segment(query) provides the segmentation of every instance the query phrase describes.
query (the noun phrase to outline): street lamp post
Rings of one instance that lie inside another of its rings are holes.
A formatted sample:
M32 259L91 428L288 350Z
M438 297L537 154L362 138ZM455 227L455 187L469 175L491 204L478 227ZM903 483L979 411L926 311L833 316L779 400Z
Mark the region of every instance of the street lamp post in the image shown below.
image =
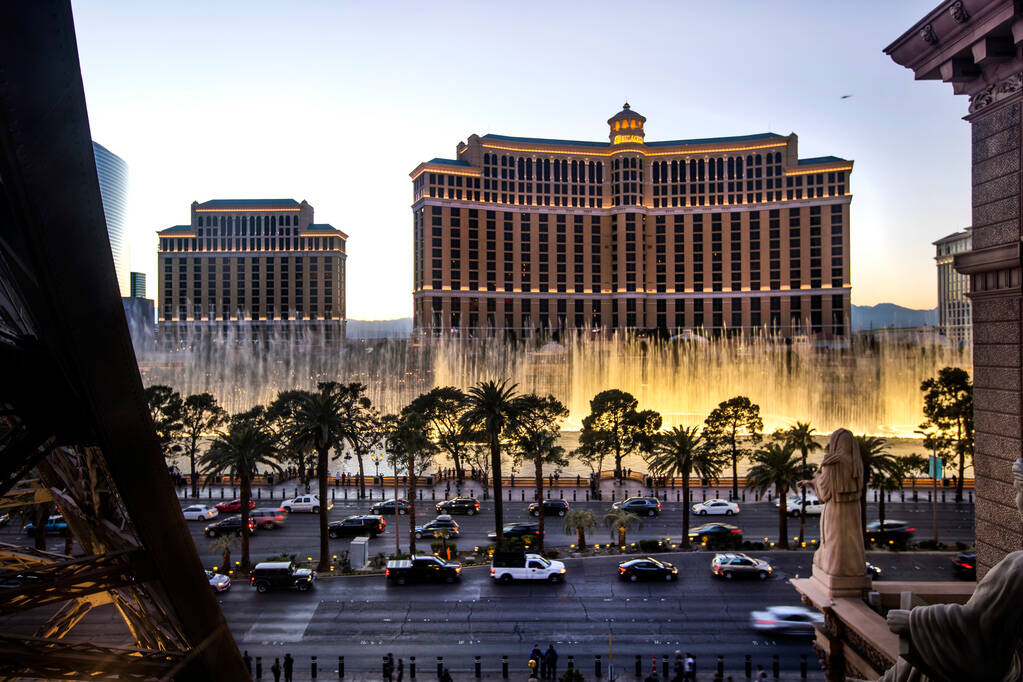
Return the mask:
M932 522L934 530L934 541L936 550L939 540L939 532L937 514L937 480L938 468L937 445L933 438L931 446L932 454L930 466L932 477ZM932 434L920 429L914 431L921 435L926 439L932 436Z

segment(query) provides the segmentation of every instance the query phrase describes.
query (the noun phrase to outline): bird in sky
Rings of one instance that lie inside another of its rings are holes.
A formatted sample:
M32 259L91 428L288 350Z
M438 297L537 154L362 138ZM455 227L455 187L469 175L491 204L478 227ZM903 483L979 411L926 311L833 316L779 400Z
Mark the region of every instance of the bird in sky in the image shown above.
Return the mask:
M843 99L847 99L852 97L854 95L850 94L845 94L847 95L843 95L839 98Z

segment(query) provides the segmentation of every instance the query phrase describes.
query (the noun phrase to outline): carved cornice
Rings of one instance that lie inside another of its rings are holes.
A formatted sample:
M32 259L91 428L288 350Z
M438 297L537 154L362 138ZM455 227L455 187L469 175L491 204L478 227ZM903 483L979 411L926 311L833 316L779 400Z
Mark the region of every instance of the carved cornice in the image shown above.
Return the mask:
M962 0L956 0L949 9L949 12L955 22L961 24L965 23L969 20L970 16L966 9Z
M972 300L1020 294L1021 284L1021 243L1017 242L958 254L955 258L955 270L970 277L970 291L968 295Z
M1017 72L985 87L969 97L969 113L973 114L993 104L1010 98L1023 91L1023 72Z

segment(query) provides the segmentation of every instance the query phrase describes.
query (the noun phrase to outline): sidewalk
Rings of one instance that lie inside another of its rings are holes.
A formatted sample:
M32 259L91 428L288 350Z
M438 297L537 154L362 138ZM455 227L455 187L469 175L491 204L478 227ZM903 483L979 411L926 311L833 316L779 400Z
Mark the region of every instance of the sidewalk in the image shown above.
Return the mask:
M347 682L384 682L381 673L352 672L346 671L344 678L338 678L336 669L320 671L315 679L306 671L297 671L293 678L294 682L316 682L341 679ZM510 682L527 682L529 675L524 672L517 673L509 672L509 678L502 678L500 671L492 670L484 670L478 679L472 671L459 671L451 670L451 675L454 682L502 681L506 679ZM768 671L768 680L778 680L784 682L794 682L805 680L812 682L823 682L826 678L822 671L810 671L805 678L800 677L799 671L781 671L780 676L775 679ZM407 669L402 682L434 682L438 679L435 670L424 671L419 669L415 678L411 678ZM723 679L735 682L744 682L751 679L746 677L743 670L737 671L726 671ZM630 670L627 674L617 670L615 679L619 682L641 682L645 677L635 677ZM716 679L713 672L703 672L696 675L697 682L711 682ZM588 682L595 680L605 681L609 679L605 670L600 678L595 677L591 671L584 671L584 679ZM273 678L268 669L263 672L262 678L252 678L261 682L271 682ZM659 682L668 682L672 677L665 678L658 676ZM398 679L394 676L392 682Z

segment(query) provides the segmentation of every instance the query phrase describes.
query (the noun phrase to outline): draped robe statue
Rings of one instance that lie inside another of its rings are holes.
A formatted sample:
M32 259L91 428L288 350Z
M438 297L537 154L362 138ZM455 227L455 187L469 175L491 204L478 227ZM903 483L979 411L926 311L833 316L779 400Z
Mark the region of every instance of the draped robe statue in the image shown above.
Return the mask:
M909 652L881 677L882 682L955 682L969 680L983 680L987 682L1020 682L1023 678L1023 550L1009 554L985 575L966 604L936 604L914 608L910 611L892 609L887 616L890 630L910 640ZM1018 509L1023 519L1023 458L1016 461L1012 469Z
M861 516L861 501L865 480L862 460L853 434L845 429L838 429L831 435L827 453L811 482L802 482L813 487L825 507L820 521L821 545L814 554L812 578L824 584L833 596L858 596L871 584L867 575Z

